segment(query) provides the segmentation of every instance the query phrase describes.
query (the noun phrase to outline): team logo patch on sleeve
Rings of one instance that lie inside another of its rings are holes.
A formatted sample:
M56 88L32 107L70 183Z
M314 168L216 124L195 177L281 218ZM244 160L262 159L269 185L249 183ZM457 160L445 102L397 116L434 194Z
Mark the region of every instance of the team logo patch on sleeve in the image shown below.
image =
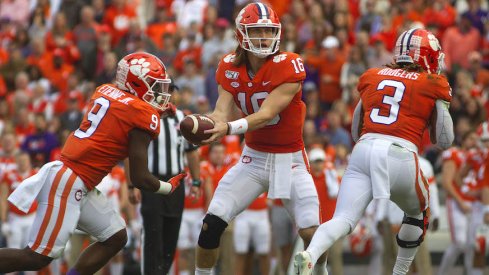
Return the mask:
M275 56L274 55L273 62L278 63L286 59L287 55L288 54L280 54Z
M239 72L227 70L225 72L225 77L229 79L237 79L239 75Z

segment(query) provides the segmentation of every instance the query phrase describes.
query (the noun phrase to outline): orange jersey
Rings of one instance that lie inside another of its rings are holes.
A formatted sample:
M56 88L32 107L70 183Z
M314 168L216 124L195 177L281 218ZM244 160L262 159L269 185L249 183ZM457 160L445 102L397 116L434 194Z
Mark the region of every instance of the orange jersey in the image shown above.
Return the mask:
M332 198L329 197L328 185L326 181L326 170L335 169L332 163L327 163L324 171L319 175L311 174L315 185L318 196L320 207L320 222L323 223L331 219L333 216L336 206L337 201L336 197Z
M128 157L129 132L134 128L138 128L147 132L154 138L158 136L160 128L160 116L156 110L136 96L120 90L113 85L106 84L98 87L91 98L89 105L89 110L85 115L79 128L69 136L61 153L61 161L76 173L83 181L89 190L93 189L112 169L118 162Z
M484 183L485 163L486 157L488 154L488 150L484 148L484 149L477 148L479 149L472 149L467 153L466 160L467 165L469 165L471 169L468 176L470 176L473 180L473 184L470 185L471 190L479 190L483 187Z
M281 52L279 54L269 57L252 80L248 75L246 65L237 67L233 65L235 54L229 54L222 59L218 66L216 73L216 81L225 90L233 95L235 103L245 115L250 115L258 111L262 103L271 92L277 87L285 83L302 83L306 76L301 58L297 54L289 52ZM304 146L302 135L302 131L305 118L305 105L301 98L302 92L298 92L293 98L287 107L268 123L268 125L259 129L245 133L246 144L251 148L262 152L281 153L286 153L300 151Z
M441 75L413 72L408 72L401 69L379 68L373 68L364 73L360 78L358 85L358 89L362 100L362 105L364 113L362 134L369 133L378 133L402 138L411 142L421 149L422 135L428 124L430 119L437 99L447 101L451 101L451 89L445 77Z
M448 161L452 161L455 163L457 171L461 169L462 165L466 162L466 157L467 153L460 149L455 147L443 151L442 156L442 162ZM466 191L473 189L473 186L475 186L475 180L472 180L473 176L469 175L463 179L463 186L459 186L455 180L452 182L452 186L462 199L469 201L475 201L475 198L466 194Z
M21 175L17 170L12 170L5 172L5 173L2 178L2 182L6 183L9 188L9 194L10 194L21 184L23 180L29 177L34 175L37 171L33 169L25 175ZM16 214L17 215L23 216L28 215L35 212L37 210L38 204L35 200L31 207L27 213L25 213L9 202L8 204L9 206L9 211Z

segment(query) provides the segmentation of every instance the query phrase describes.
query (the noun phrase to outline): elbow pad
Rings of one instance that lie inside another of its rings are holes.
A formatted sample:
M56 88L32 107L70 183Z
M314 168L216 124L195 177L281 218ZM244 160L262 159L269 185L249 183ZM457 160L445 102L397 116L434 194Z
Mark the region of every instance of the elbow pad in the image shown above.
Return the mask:
M359 127L361 119L364 119L361 117L362 107L362 101L360 100L357 104L354 111L352 121L351 130L351 134L354 141L355 142L357 142L360 137Z
M449 103L445 101L441 100L436 100L435 106L437 115L436 120L434 127L436 127L436 145L440 146L443 150L449 148L452 144L454 139L453 122L451 117L449 113Z

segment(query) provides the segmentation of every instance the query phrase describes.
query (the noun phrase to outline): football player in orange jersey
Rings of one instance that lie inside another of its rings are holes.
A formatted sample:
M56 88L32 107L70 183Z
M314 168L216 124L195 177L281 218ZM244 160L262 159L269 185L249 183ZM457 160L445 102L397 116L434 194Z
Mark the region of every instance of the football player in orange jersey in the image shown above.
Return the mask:
M301 57L293 52L279 52L281 25L275 12L268 6L258 1L247 5L239 13L235 21L236 27L236 35L239 45L234 53L228 54L221 60L216 73L219 94L215 109L210 116L215 122L214 128L206 131L213 135L203 143L209 143L219 140L226 134L245 134L245 146L238 163L229 170L220 181L203 222L203 226L199 237L196 261L196 274L210 274L217 260L220 237L230 221L261 194L267 190L269 198L282 200L290 215L294 217L301 236L307 245L319 223L319 204L316 190L308 168L308 162L305 154L302 133L305 116L305 105L301 99L302 83L306 75ZM232 121L235 108L238 107L245 117ZM317 266L318 274L326 274L325 264Z
M437 38L431 33L423 29L414 28L403 32L397 40L394 54L396 62L384 68L369 69L359 78L358 89L361 98L355 110L352 126L352 136L357 143L353 150L348 167L342 179L335 212L333 218L319 227L306 251L296 253L294 261L296 274L311 274L311 268L323 252L330 248L335 241L351 232L372 199L392 199L405 213L400 230L397 236L398 254L393 271L394 275L406 274L428 227L429 211L428 204L429 200L428 183L420 171L418 159L418 151L424 130L429 126L431 141L444 149L449 147L453 141L453 124L448 109L451 98L451 89L445 77L439 74L443 64L443 54Z
M159 134L159 112L164 112L168 107L170 81L164 65L156 56L143 52L126 55L118 64L116 79L116 85L105 84L98 87L91 98L89 110L85 115L80 127L68 137L61 154L61 160L45 164L37 174L27 179L9 196L8 200L20 210L26 213L36 198L39 204L27 247L23 249L0 249L0 273L27 270L37 270L47 265L55 258L60 257L71 234L77 228L83 230L98 240L83 252L69 275L84 274L93 274L98 270L126 244L127 238L124 220L120 217L102 194L93 190L117 163L128 157L131 164L130 171L131 180L138 188L163 194L170 194L185 175L180 174L166 182L159 180L148 171L147 158L147 149L151 139Z

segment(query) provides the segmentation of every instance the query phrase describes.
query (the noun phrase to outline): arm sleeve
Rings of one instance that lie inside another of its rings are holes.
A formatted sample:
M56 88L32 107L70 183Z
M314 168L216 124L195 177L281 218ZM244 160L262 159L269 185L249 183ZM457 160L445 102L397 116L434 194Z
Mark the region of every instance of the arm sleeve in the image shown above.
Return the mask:
M436 100L435 106L436 110L437 117L435 125L436 129L436 145L440 146L443 150L449 148L452 144L454 139L453 122L448 109L449 107L449 103L445 101L441 100Z
M357 142L360 136L360 130L359 128L362 117L361 118L362 106L362 102L360 99L356 106L353 114L351 130L352 137L355 143L356 142Z

